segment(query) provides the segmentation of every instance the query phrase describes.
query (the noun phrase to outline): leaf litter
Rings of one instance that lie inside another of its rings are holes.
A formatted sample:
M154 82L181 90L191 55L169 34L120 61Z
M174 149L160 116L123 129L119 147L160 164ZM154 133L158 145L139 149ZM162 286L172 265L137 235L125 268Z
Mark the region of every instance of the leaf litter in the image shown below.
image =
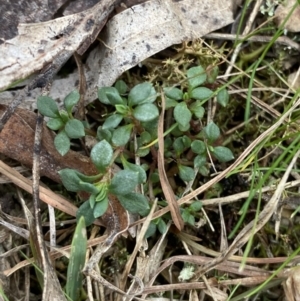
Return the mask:
M88 55L85 67L85 76L88 83L86 99L86 103L93 101L96 97L96 85L102 86L110 85L124 72L130 68L142 62L155 53L172 45L188 40L193 40L198 37L202 36L209 32L225 26L233 21L232 16L232 11L224 9L224 1L221 5L215 2L217 8L213 7L211 2L201 3L206 10L214 15L206 15L202 12L200 21L207 20L214 23L209 25L207 30L204 25L199 31L195 25L201 22L196 22L195 18L199 18L199 12L196 10L191 10L192 4L188 0L175 6L177 2L166 1L163 5L160 1L150 1L138 7L134 7L119 14L115 18L111 20L107 27L99 36L101 43L93 50ZM169 230L169 234L179 238L190 255L185 257L182 255L175 255L171 257L173 265L178 259L181 262L191 262L201 268L195 269L191 269L194 279L197 279L210 269L215 268L220 271L230 272L239 275L249 276L246 278L240 278L224 280L218 280L218 284L225 286L241 283L245 285L257 285L267 280L269 272L267 272L263 269L252 270L250 265L245 264L242 270L239 264L234 265L230 260L242 262L243 258L233 255L237 250L241 250L243 245L248 241L253 233L250 221L236 237L227 250L223 250L222 254L218 253L214 250L202 246L199 242L199 238L193 236L184 232L188 230L185 226L185 231L179 233L175 227L171 226ZM194 289L206 289L210 285L210 289L204 291L207 295L211 295L216 300L224 300L228 298L228 294L220 294L214 287L216 280L212 277L207 281L202 277L203 281L157 285L152 285L160 272L164 276L165 281L158 280L163 283L166 281L172 283L172 279L169 279L163 271L170 263L167 257L159 269L157 266L157 274L154 271L150 273L147 268L143 271L143 265L150 267L145 258L145 251L136 241L134 251L128 261L121 277L120 289L113 285L94 271L93 270L91 275L110 290L126 292L126 284L127 276L132 269L136 259L136 270L135 281L132 285L145 299L147 294L164 291L183 289L191 290ZM256 146L279 128L298 105L298 101L284 114L264 132L246 148L235 161L233 164L226 168L211 180L206 182L200 187L178 200L174 202L174 193L165 176L165 186L168 186L173 196L173 201L168 204L176 209L170 210L168 206L153 213L152 219L157 218L170 211L172 212L173 219L178 229L182 229L183 225L178 214L178 205L188 204L196 196L209 190L212 185L218 182L236 168ZM20 121L12 122L8 128L15 128L14 133L22 132L24 137L17 137L8 131L8 135L2 138L4 145L1 150L1 152L21 163L30 166L31 164L31 155L32 143L20 150L16 147L19 145L25 145L27 135L33 138L34 132L34 126L27 126L32 122L27 120L23 117ZM116 251L116 247L113 244L117 238L122 242L122 234L126 236L126 232L129 226L127 212L123 210L120 205L112 205L111 210L106 213L107 215L102 218L109 234L101 245L105 247L100 251L101 258L107 250ZM76 163L77 158L77 152L71 153L70 160L60 161L53 146L49 147L49 142L53 141L53 136L49 135L45 141L46 150L51 149L50 158L54 158L52 169L50 163L45 163L45 169L43 172L43 158L49 160L48 154L41 154L42 173L54 180L59 181L55 174L61 165L72 167L70 163L73 159L76 169L81 168L85 174L93 173L92 167L88 168L83 166L91 164L86 157L83 161L83 165ZM277 208L276 204L279 200L288 177L291 169L294 162L292 162L277 188L277 192L265 207L255 222L260 226L255 227L255 232L259 230L264 224L270 220L273 211ZM41 60L40 65L32 66L27 62L28 69L24 71L22 67L19 72L11 72L15 75L7 80L3 77L2 87L6 87L13 82L24 78L24 74L28 75L40 69L42 65L49 62ZM290 274L284 289L289 300L297 300L298 293L295 289L297 280L297 272L296 270ZM113 35L119 32L115 28L125 28L129 20L133 21L129 28L131 35L122 34L118 37L126 37L119 40ZM26 187L30 193L30 183L20 176L15 176L14 182L22 187ZM11 101L15 92L2 92L1 104L2 103ZM73 16L62 20L64 23L57 24L51 21L51 26L61 26L65 28L70 20L74 21L79 16ZM36 96L39 92L32 93L27 108L33 109ZM246 262L252 262L258 264L262 264L267 261L259 258L255 258L248 257ZM165 246L162 244L160 249L155 252L162 252L155 263L157 265L162 260ZM284 258L275 257L269 260L270 263L278 263L284 261ZM152 33L159 35L157 46L150 38ZM67 210L59 209L74 216L74 206L70 205L65 206L72 208ZM133 224L137 225L144 223L143 232L146 228L145 219L140 219ZM145 30L143 27L131 27L136 21L144 25L148 26ZM208 257L200 258L199 251L213 257L218 257L214 260ZM163 154L160 154L160 172L163 173ZM66 88L75 86L76 77L75 75ZM62 32L60 27L55 27L54 34ZM128 289L128 295L124 297L130 299L134 296ZM154 18L161 11L161 16L165 16L165 19ZM6 174L12 178L12 175L16 173L6 168L9 172ZM162 134L163 124L163 117L160 126L160 135ZM144 22L149 15L150 21L154 20L158 22ZM52 87L53 91L55 85L62 80L58 78ZM174 266L174 271L171 273L177 274L178 266ZM198 297L195 291L191 291L190 299L193 293L195 298ZM10 141L14 141L9 151L7 151ZM163 33L168 33L170 37L169 41ZM42 23L35 26L39 29L44 25ZM20 37L27 32L20 30ZM138 241L142 238L144 234L139 234ZM59 98L67 93L63 90ZM18 44L23 46L23 42L19 39ZM37 58L33 56L32 61L35 63ZM23 115L31 115L26 110ZM149 24L153 24L153 28L149 29ZM145 33L149 41L145 42ZM6 65L5 69L10 69L10 65ZM57 196L51 196L52 199L58 199ZM193 229L192 234L197 233L196 229ZM146 277L143 272L151 274ZM145 277L145 283L142 285L143 277ZM227 8L231 8L231 2L229 3ZM233 270L230 270L230 265L234 266ZM293 159L296 160L298 154L296 154ZM151 215L146 220L150 222ZM121 54L124 46L125 53ZM175 34L171 32L175 27ZM247 275L247 268L251 271ZM98 254L96 262L100 259ZM55 21L60 23L60 18ZM41 193L43 196L43 190L41 187ZM32 24L27 27L33 28ZM138 252L141 254L136 258ZM56 207L55 202L51 203ZM229 19L226 18L228 12ZM148 42L150 47L146 47ZM127 51L129 47L132 51ZM5 128L0 136L5 132ZM124 18L127 15L129 19ZM73 46L76 48L76 42ZM207 203L211 200L208 198ZM64 39L63 43L67 43ZM24 155L25 159L20 155ZM226 235L222 239L226 239ZM23 182L27 184L21 184Z

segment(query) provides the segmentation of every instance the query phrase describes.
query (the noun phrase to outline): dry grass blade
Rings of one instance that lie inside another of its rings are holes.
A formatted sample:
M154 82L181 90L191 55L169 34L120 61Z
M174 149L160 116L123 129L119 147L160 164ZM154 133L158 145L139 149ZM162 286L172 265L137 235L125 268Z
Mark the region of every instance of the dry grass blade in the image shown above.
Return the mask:
M165 285L158 285L147 288L144 289L144 293L148 294L161 293L162 291L181 290L202 289L206 289L207 285L203 282L196 281L198 282L184 283L180 283ZM270 276L254 276L256 277L236 278L238 279L226 280L222 280L216 281L216 279L214 278L208 280L207 283L212 286L214 285L223 286L225 287L231 285L236 285L253 286L261 283L266 280ZM277 279L279 280L274 280L278 283L279 283L283 280L281 279Z
M126 282L127 279L137 254L141 247L143 243L144 237L149 226L154 212L156 208L157 202L157 200L155 200L150 212L146 219L145 223L144 223L138 236L137 239L135 247L132 253L125 266L122 276L121 280L121 284L123 289L125 288ZM130 294L134 294L136 292L134 291L132 292L133 289L138 289L138 290L142 289L140 288L135 285L134 285L129 289ZM127 301L132 299L132 297L126 297L122 300ZM144 272L145 274L145 269Z
M278 203L281 195L284 189L284 186L297 159L298 159L300 152L299 150L294 156L289 165L277 188L272 197L265 207L259 215L257 221L252 221L247 225L244 228L237 236L227 251L217 258L213 260L199 269L195 275L195 278L197 278L204 273L210 270L215 266L227 258L232 255L248 241L251 236L258 231L265 225L277 208Z
M40 199L44 202L63 212L64 212L72 216L76 216L77 207L64 198L43 187L40 187ZM10 167L2 161L0 159L0 172L11 180L14 184L23 189L29 193L32 193L32 181L26 178L14 169Z
M109 205L107 212L101 217L106 225L109 234L103 243L99 245L96 249L94 253L85 266L82 272L88 277L92 278L104 286L107 287L113 291L115 291L122 295L126 294L126 293L114 285L109 282L100 275L94 268L98 263L105 252L109 250L119 235L123 233L128 230L129 219L128 214L118 201L115 196L111 195L109 196L110 200Z
M180 213L179 206L176 200L176 198L171 186L169 183L165 170L164 165L164 139L163 135L164 129L164 121L165 103L164 94L161 90L162 110L159 118L158 125L158 144L159 148L158 153L158 168L161 185L164 194L169 205L169 209L171 213L173 221L176 226L179 230L182 230L184 226L184 223Z
M149 253L149 261L147 267L145 268L146 270L145 281L147 285L151 285L153 284L149 282L151 278L155 275L159 267L159 265L163 257L166 246L168 241L166 237L169 229L171 225L170 221L167 226L167 230L166 231L159 239ZM147 296L143 296L144 299Z
M30 259L22 261L13 267L4 271L3 270L3 275L8 277L10 276L18 270L31 264L35 261L33 260L35 259L31 258ZM61 248L56 248L56 250L49 253L51 260L54 260L59 258L63 256L69 257L69 253L65 254L71 249L71 245L69 245ZM105 234L104 236L98 237L91 240L87 244L89 248L98 245L104 241L107 237Z
M40 266L43 272L43 293L42 300L45 301L61 301L66 300L60 284L58 280L57 276L51 263L47 249L43 237L41 222L41 213L39 195L39 170L40 162L41 140L43 125L43 118L40 116L38 116L36 126L34 146L33 165L33 188L32 186L33 193L34 215L35 226L33 231L35 231L35 235L33 243L35 244L33 247L37 254L37 258Z
M215 257L221 256L221 253L210 249L196 243L194 240L190 239L186 233L180 232L182 233L177 233L178 238L183 241L190 246L194 248L194 249L204 253L205 254ZM287 260L287 257L280 257L264 258L248 257L247 259L247 263L260 264L281 263ZM243 258L242 256L234 255L233 255L228 258L230 261L241 262L242 262ZM300 258L300 256L297 256L293 258L296 263ZM211 261L211 257L207 260Z

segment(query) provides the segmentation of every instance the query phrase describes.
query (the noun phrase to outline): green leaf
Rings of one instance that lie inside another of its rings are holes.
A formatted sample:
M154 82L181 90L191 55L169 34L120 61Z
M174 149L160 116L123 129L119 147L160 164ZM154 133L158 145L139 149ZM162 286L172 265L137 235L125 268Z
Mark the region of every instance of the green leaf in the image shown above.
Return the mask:
M76 173L81 180L82 181L89 183L93 183L98 180L103 176L100 174L89 176L83 174L75 170Z
M107 92L106 95L111 105L115 105L114 106L118 104L119 105L124 105L124 101L125 102L121 96L119 94L117 90L116 90L112 92Z
M214 66L213 68L207 68L207 82L211 84L215 82L217 78L219 71L219 70L218 66Z
M181 137L179 137L175 139L173 145L173 147L176 153L176 156L179 157L183 152L185 148L183 143Z
M191 145L191 140L188 136L184 135L183 137L182 135L182 141L185 148L189 148Z
M99 192L96 197L96 203L99 202L103 201L106 197L107 199L108 191L108 184L106 183L102 183L97 187L99 188Z
M200 87L193 89L190 93L190 97L199 100L204 100L212 97L213 93L213 91L205 87Z
M154 172L151 174L151 178L150 178L152 183L154 184L160 182L160 177L158 172Z
M111 146L106 140L103 140L98 143L92 148L90 156L92 161L100 172L104 172L106 168L110 165L113 155L113 150Z
M137 105L140 105L146 103L151 103L155 101L157 97L156 91L155 90L153 86L149 82L145 82L137 85L130 90L128 97L128 103L130 107Z
M166 97L165 102L165 106L166 110L170 108L171 108L175 107L178 103L176 100Z
M75 230L72 241L69 262L67 272L66 293L71 300L76 301L80 299L80 292L82 285L83 281L83 277L82 270L85 264L87 245L87 238L85 220L83 216L81 216Z
M179 137L183 135L183 133L179 128L179 124L178 126L174 128L171 132L171 135L175 137ZM167 142L167 139L166 140ZM172 139L171 140L172 142ZM171 144L172 146L172 143Z
M64 123L61 118L51 118L47 123L47 125L50 129L56 131L54 130L58 130L61 129L64 125Z
M167 97L174 100L182 100L183 96L183 94L182 90L179 89L175 87L166 87L165 89L164 87L164 92Z
M194 166L195 168L199 168L203 166L207 163L207 160L206 155L202 154L197 156L194 159Z
M179 166L178 164L179 171L179 175L180 177L183 181L188 182L194 179L195 175L194 169L190 167L186 166L180 164Z
M187 70L188 84L190 89L194 89L195 87L199 86L205 82L207 77L207 75L203 67L201 66L196 66L198 67L193 67Z
M220 134L220 132L219 128L214 122L211 122L204 128L204 132L206 136L209 140L214 141L219 138Z
M188 223L193 226L195 225L195 218L191 213L188 218L187 223Z
M93 210L94 217L97 218L103 215L107 210L109 204L109 200L107 196L106 198L105 198L101 201L100 202L96 202L94 207Z
M122 162L124 169L127 169L138 173L138 184L146 183L147 177L145 170L139 165L133 164L123 159Z
M194 201L189 207L190 210L196 212L200 211L203 205L204 204L200 201Z
M196 117L200 119L202 119L204 115L205 111L205 109L201 106L200 106L196 108L193 112Z
M178 156L186 149L190 147L191 143L191 139L185 135L181 137L179 137L174 140L173 147L176 152L177 157Z
M128 87L126 83L122 80L118 80L115 84L114 86L118 91L120 95L125 94L127 91Z
M147 148L143 149L139 148L136 153L136 155L140 157L144 157L148 155L150 152L150 148ZM137 140L139 146L141 144L139 138Z
M199 140L194 140L191 144L191 148L194 153L197 154L201 154L205 153L206 149L205 143L203 141Z
M160 233L163 234L167 231L167 226L163 219L160 218L158 223L157 226Z
M110 142L112 137L112 133L111 130L105 129L107 130L102 129L102 128L100 125L97 130L97 139L100 140L105 140L109 142Z
M115 87L103 87L98 89L98 97L100 101L101 102L105 104L112 105L120 104L124 104L124 102L118 91Z
M205 176L205 177L209 175L209 171L206 166L200 166L198 171L201 175Z
M193 226L195 225L195 220L194 216L190 213L188 209L185 209L182 214L182 217L185 223L188 223Z
M142 125L145 131L147 131L151 136L154 140L157 136L158 119L157 117L157 119L147 122L142 122Z
M154 235L156 231L157 227L157 225L153 222L155 221L151 221L147 230L145 234L145 239L146 239Z
M131 124L117 128L116 131L115 129L112 135L112 143L116 146L123 146L129 141L131 134L133 125Z
M117 104L115 107L117 112L121 114L123 116L124 116L128 115L130 111L128 106L126 105L121 104Z
M149 143L151 141L151 137L152 138L150 133L146 131L145 131L141 133L139 139L140 137L140 142L143 144Z
M74 90L76 91L73 91L66 96L64 100L64 105L69 115L71 115L73 107L77 104L80 99L80 95L78 91Z
M181 214L182 217L184 222L188 223L190 219L191 215L191 214L188 208L186 208Z
M59 115L63 122L66 123L70 120L69 116L67 112L68 111L62 110L60 110L59 113Z
M224 107L226 107L228 105L229 99L229 94L227 89L225 88L221 90L220 90L217 95L217 102Z
M234 159L234 156L230 149L226 147L220 146L216 146L218 147L214 147L213 153L216 158L221 162L226 162L230 161Z
M117 127L119 125L123 118L123 116L119 114L115 114L110 116L105 120L105 122L103 124L102 128L103 130L108 129L113 129Z
M96 194L99 193L99 189L94 185L91 183L86 182L82 181L79 182L80 187L80 191L85 191L92 194Z
M185 124L187 125L182 126L184 125L178 125L178 130L181 131L181 134L188 131L190 128L190 124Z
M58 172L62 181L63 184L68 191L76 192L81 190L80 182L82 182L82 181L78 175L77 171L70 169L66 168L68 169L63 169L59 171Z
M189 126L189 125L192 115L185 102L181 102L177 104L174 109L174 117L177 122L180 126L185 127Z
M194 102L190 105L190 107L189 108L194 115L198 118L200 119L203 118L205 111L205 109L203 107L201 103L202 102L198 100Z
M90 196L87 202L89 202L91 208L93 209L95 205L96 200L96 196L97 195L94 194L90 195Z
M95 218L93 212L93 208L91 208L89 201L86 201L80 206L76 213L76 217L77 221L78 222L81 217L84 217L86 225L86 227L90 226L95 220Z
M65 131L61 131L60 133L56 135L54 139L54 143L55 147L59 153L63 156L69 151L70 147L70 140Z
M69 138L73 139L77 139L85 136L84 126L83 126L82 122L76 119L72 119L68 121L65 126L65 131Z
M118 196L118 198L120 202L125 209L131 213L135 214L135 213L140 215L143 216L147 215L149 213L150 207L147 198L143 195L138 193L132 192L125 195L122 195Z
M159 112L157 106L151 103L144 103L146 104L139 105L133 110L133 114L136 119L140 121L145 122L151 121L158 117L159 116Z
M37 100L37 108L40 113L45 116L47 116L53 118L57 118L60 116L59 113L58 107L56 103L51 97L45 96L39 96Z
M79 180L79 181L83 182L92 183L100 179L102 176L101 174L89 176L87 176L81 173L76 170L72 169L64 169L60 171L59 170L59 174L63 171L68 171L68 174L67 172L66 177L70 177L69 170L71 174L72 173L75 173ZM73 191L72 189L71 191Z
M140 173L129 170L121 170L115 175L111 181L109 188L109 192L118 196L118 197L121 195L125 195L133 191L135 188L139 183L139 174Z

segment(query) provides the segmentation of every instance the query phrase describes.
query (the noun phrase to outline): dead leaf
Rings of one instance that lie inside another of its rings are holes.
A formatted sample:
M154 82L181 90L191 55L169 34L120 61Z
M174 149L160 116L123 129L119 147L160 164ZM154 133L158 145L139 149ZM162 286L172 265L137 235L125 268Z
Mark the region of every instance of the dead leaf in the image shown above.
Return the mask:
M14 38L7 41L0 46L0 65L1 75L0 90L5 89L17 81L25 78L37 71L42 69L60 56L69 57L77 50L81 55L94 40L104 25L108 16L112 11L115 5L120 0L102 0L93 7L83 12L76 14L41 23L29 24L19 24L18 29L19 35Z
M287 299L287 301L300 301L300 268L299 266L292 269L291 270L288 277L286 281L283 285L285 294Z
M9 120L0 134L0 153L1 153L23 164L30 167L32 166L32 160L34 136L34 132L36 115L28 110L18 109L14 115ZM70 151L63 157L56 151L53 141L54 137L51 131L44 125L42 142L41 161L41 175L45 176L57 182L60 182L58 171L64 168L70 168L75 169L87 175L93 175L99 173L89 158L82 155L77 152ZM0 104L0 115L5 111L6 106Z
M191 0L179 1L165 0L167 1L152 0L126 10L112 18L100 36L102 43L96 47L88 56L85 68L85 76L87 83L87 92L85 98L88 104L97 98L96 86L110 86L125 71L141 62L152 55L172 45L198 38L210 32L223 27L233 22L232 5L233 0L209 0L197 1ZM27 43L25 38L21 41L12 41L13 45L0 46L0 68L2 77L0 85L0 89L4 89L15 80L22 78L36 71L41 69L44 60L50 61L57 52L56 47L61 49L65 42L72 44L67 49L75 49L81 36L84 41L85 35L82 31L82 27L78 27L78 37L72 41L75 32L70 33L70 37L65 38L65 33L69 24L75 24L79 15L73 15L48 22L32 25L20 25L21 32L26 33L25 29L34 31L29 36L32 42L33 53L37 53L40 48L44 53L38 54L36 63L25 46L27 63L16 67L16 58L9 53L22 50L17 46L21 42ZM55 80L50 91L50 96L61 101L76 85L78 74L74 73L65 78ZM40 94L40 89L34 89L21 106L32 110L35 106L36 97ZM0 102L8 104L15 97L14 93L6 91L0 94ZM63 33L63 38L53 41L54 33L48 30L53 27L56 34ZM17 59L23 61L23 56ZM29 69L25 72L21 69Z
M299 23L300 17L300 6L297 0L287 0L278 6L275 12L275 23L276 21L278 27L281 26L285 21L284 28L285 29L291 32L299 32L300 30L300 21ZM289 15L291 11L296 4L297 6L290 15Z
M88 66L97 72L98 79L98 86L110 86L123 73L140 62L158 52L172 45L185 41L197 39L210 32L227 25L233 21L231 0L223 1L214 1L210 0L198 1L190 0L180 1L164 0L166 1L154 0L133 7L115 16L101 33L100 38L104 44L92 53L87 62Z
M67 0L52 0L50 5L47 1L42 0L28 1L9 1L1 0L1 9L2 13L0 15L1 32L0 33L0 44L2 44L4 40L9 40L13 38L18 35L18 27L17 29L19 23L33 23L42 22L50 20L57 11Z
M298 90L300 87L300 77L299 70L295 72L293 72L290 74L289 75L287 81L292 88L296 90Z
M88 0L80 1L76 0L78 1L70 1L64 10L63 13L64 16L78 13L83 11L89 9L95 5L100 1L98 0Z
M108 237L106 241L106 244L113 244L113 243L118 236L126 231L127 231L129 224L129 219L128 212L121 205L117 198L113 195L109 195L109 200L110 200L108 208L104 215L101 218L108 231Z

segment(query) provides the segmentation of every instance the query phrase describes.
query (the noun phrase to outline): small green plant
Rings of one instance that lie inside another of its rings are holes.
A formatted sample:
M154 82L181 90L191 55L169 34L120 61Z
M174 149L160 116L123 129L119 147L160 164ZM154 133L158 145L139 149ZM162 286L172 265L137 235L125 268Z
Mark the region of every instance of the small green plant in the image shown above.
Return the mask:
M122 158L124 169L113 175L111 171L114 156L112 147L106 140L102 140L94 146L91 152L91 159L99 171L99 174L94 176L86 176L73 169L64 169L59 172L63 183L67 190L76 192L79 191L85 191L90 193L89 200L83 203L77 212L77 219L84 215L86 223L88 226L97 218L103 215L107 210L109 202L109 194L116 196L125 209L132 213L137 213L144 216L149 212L149 204L147 198L142 194L134 192L137 185L144 183L146 179L145 172L141 167L130 163L125 160L125 158Z
M55 101L50 97L46 96L42 96L38 97L37 104L38 109L41 114L50 118L46 125L50 128L55 131L59 131L54 140L55 146L59 153L63 156L69 151L70 147L70 139L77 139L85 136L84 126L82 122L74 118L72 114L73 107L77 104L80 98L78 91L73 91L69 94L68 94L64 100L64 105L65 109L59 110L57 105Z
M195 217L201 209L202 207L202 202L198 201L196 201L191 204L192 205L185 207L187 208L182 209L181 214L184 221L185 222L193 226L195 225Z
M136 192L137 185L143 185L147 194L147 176L146 171L150 168L146 163L142 166L134 164L128 159L125 150L135 156L144 157L145 161L156 152L157 131L159 112L159 103L157 99L159 95L151 83L147 82L136 85L130 91L124 81L119 81L112 87L103 87L98 90L98 95L100 102L109 108L104 122L97 130L97 137L99 141L91 150L90 157L99 172L97 175L87 176L72 169L64 169L59 172L64 185L70 192L87 191L90 195L89 199L81 205L77 213L77 219L84 215L86 225L90 225L94 220L104 214L108 208L110 195L116 196L124 208L130 212L139 214L143 216L149 213L149 203L145 195ZM204 86L214 82L218 74L218 67L206 71L200 66L187 69L187 79L182 87L164 87L167 110L171 110L173 117L173 123L165 134L165 157L167 163L175 162L180 179L186 182L194 180L197 172L205 176L209 174L208 166L208 154L222 163L233 159L233 155L229 148L215 145L220 136L220 129L214 122L210 122L204 128L201 120L206 112L203 106L208 99L216 96L218 103L225 107L230 99L227 90L223 88L213 91ZM65 110L59 110L55 102L51 98L42 96L38 100L38 109L42 114L51 118L47 124L51 129L59 131L55 139L55 146L63 156L70 148L70 139L83 137L85 133L83 123L73 117L72 111L79 99L79 93L74 91L69 94L64 101ZM182 216L187 223L194 224L194 217L201 208L201 202L196 202L190 206L182 209ZM166 230L166 224L164 218L159 218L151 223L147 236L152 235L157 229L162 233ZM112 169L116 162L124 168L113 175ZM133 145L132 140L134 134L136 138L137 148ZM192 125L196 123L202 126L198 131ZM159 178L150 180L159 186ZM155 193L162 192L158 186Z
M216 67L206 72L200 65L187 70L187 91L183 92L184 89L180 89L176 87L166 87L164 90L166 97L166 106L169 108L174 108L173 114L174 118L178 125L178 129L175 129L172 133L176 136L180 136L174 139L172 146L175 151L175 157L178 167L179 175L182 180L187 182L193 180L195 176L194 168L198 169L202 175L207 176L209 171L206 166L208 161L207 157L208 151L221 162L231 161L234 157L230 149L222 146L212 146L220 136L220 128L212 121L198 133L191 135L191 125L194 121L202 119L205 113L203 105L207 100L216 95L217 101L221 106L226 107L228 103L229 97L228 91L224 88L216 92L202 85L206 83L213 83L218 75L218 68ZM193 168L186 166L185 154L190 149L195 155ZM172 155L172 151L167 152Z

